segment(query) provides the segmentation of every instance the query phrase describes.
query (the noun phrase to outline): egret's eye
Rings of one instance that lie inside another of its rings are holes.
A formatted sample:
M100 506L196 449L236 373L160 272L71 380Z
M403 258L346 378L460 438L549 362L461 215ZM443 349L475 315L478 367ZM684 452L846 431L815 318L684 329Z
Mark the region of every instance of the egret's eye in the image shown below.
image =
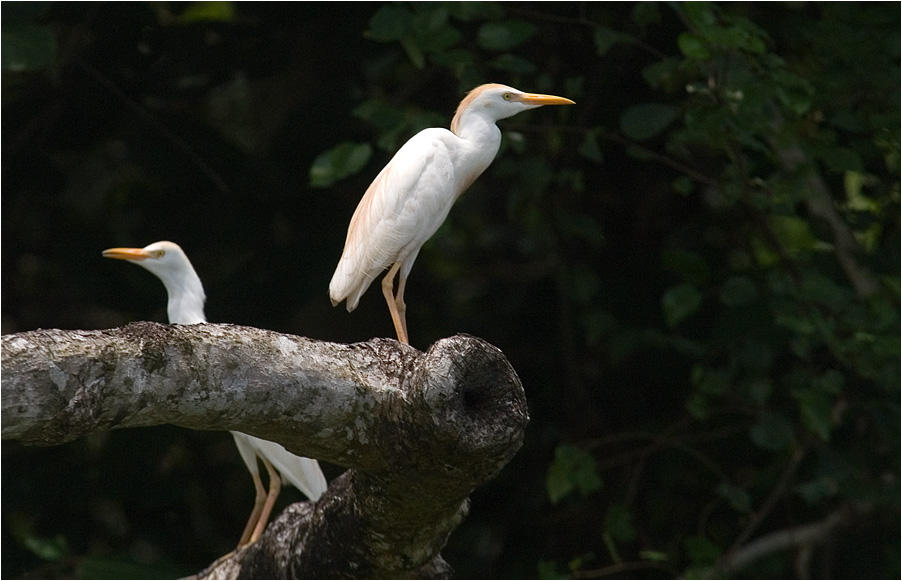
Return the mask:
M161 249L158 249L151 251L150 255L154 258L161 258L165 255L165 251Z
M503 98L505 101L509 101L511 100L513 96L511 93L507 92L503 94Z

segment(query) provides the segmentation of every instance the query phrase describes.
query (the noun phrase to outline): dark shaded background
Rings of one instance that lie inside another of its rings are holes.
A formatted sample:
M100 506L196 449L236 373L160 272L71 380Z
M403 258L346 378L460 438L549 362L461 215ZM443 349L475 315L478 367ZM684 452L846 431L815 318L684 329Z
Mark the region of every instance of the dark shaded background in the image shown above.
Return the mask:
M417 260L406 294L411 342L422 350L439 338L466 331L501 347L523 380L532 417L524 447L499 477L473 494L471 514L442 553L462 578L711 576L711 566L759 537L844 515L813 544L770 553L737 576L899 577L899 4L835 4L427 3L3 3L2 333L42 328L109 328L135 320L165 321L165 289L149 272L99 256L104 248L173 240L185 249L206 286L208 318L344 343L394 334L379 290L367 292L354 314L330 306L327 289L352 212L368 184L403 140L423 126L447 124L465 91L489 81L571 97L577 106L539 109L501 122L506 140L495 163L461 199ZM229 435L165 427L101 434L46 450L3 441L3 578L137 578L187 576L234 547L252 504L253 488ZM810 174L824 180L844 230L859 242L852 256L876 287L866 294L837 262L837 229L811 213ZM372 145L362 168L328 152L343 142ZM328 187L311 186L310 167L326 167ZM798 146L804 162L788 168L779 153ZM302 498L289 488L279 506Z

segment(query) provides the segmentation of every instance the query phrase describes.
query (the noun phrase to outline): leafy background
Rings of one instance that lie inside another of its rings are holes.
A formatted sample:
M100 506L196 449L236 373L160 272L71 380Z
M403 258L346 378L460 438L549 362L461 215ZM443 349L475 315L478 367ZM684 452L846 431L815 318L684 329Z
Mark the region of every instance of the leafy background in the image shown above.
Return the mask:
M165 290L145 271L99 257L103 248L171 239L184 246L207 287L207 318L346 343L393 334L381 294L369 291L354 314L330 307L326 292L352 211L369 182L405 139L424 126L446 126L465 91L488 81L571 97L578 105L532 111L501 122L505 139L495 164L464 195L417 261L407 292L412 343L423 350L438 338L467 331L503 349L524 381L532 417L524 447L498 478L474 492L471 514L442 552L461 578L742 577L899 578L900 414L899 8L893 3L158 3L3 3L2 332L40 328L108 328L138 319L165 321ZM102 434L45 450L3 441L3 578L144 578L188 575L234 547L253 499L252 485L228 435L163 427ZM291 488L280 504L301 499Z

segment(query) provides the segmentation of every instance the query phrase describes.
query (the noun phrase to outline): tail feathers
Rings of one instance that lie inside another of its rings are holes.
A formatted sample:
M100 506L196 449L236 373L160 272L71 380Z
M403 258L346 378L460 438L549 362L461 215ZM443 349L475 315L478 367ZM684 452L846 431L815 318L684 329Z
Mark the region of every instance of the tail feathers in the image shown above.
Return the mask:
M317 461L312 459L297 456L288 451L280 444L250 436L244 436L249 439L258 455L266 459L281 473L282 477L293 485L311 500L316 502L327 488L327 482Z

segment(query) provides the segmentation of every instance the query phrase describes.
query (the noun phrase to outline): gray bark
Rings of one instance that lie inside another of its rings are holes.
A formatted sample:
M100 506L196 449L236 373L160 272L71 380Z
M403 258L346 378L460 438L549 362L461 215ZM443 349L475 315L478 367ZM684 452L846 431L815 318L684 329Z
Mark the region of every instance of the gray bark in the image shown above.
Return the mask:
M439 551L466 513L469 492L499 472L520 447L528 417L525 396L516 374L500 351L478 338L460 335L438 341L425 353L387 338L345 346L252 328L218 324L184 326L137 323L103 331L39 330L2 337L2 437L37 445L61 444L91 432L168 423L194 429L238 431L281 443L294 453L348 467L317 503L297 503L275 518L257 543L218 562L198 576L257 578L442 578L451 574Z

